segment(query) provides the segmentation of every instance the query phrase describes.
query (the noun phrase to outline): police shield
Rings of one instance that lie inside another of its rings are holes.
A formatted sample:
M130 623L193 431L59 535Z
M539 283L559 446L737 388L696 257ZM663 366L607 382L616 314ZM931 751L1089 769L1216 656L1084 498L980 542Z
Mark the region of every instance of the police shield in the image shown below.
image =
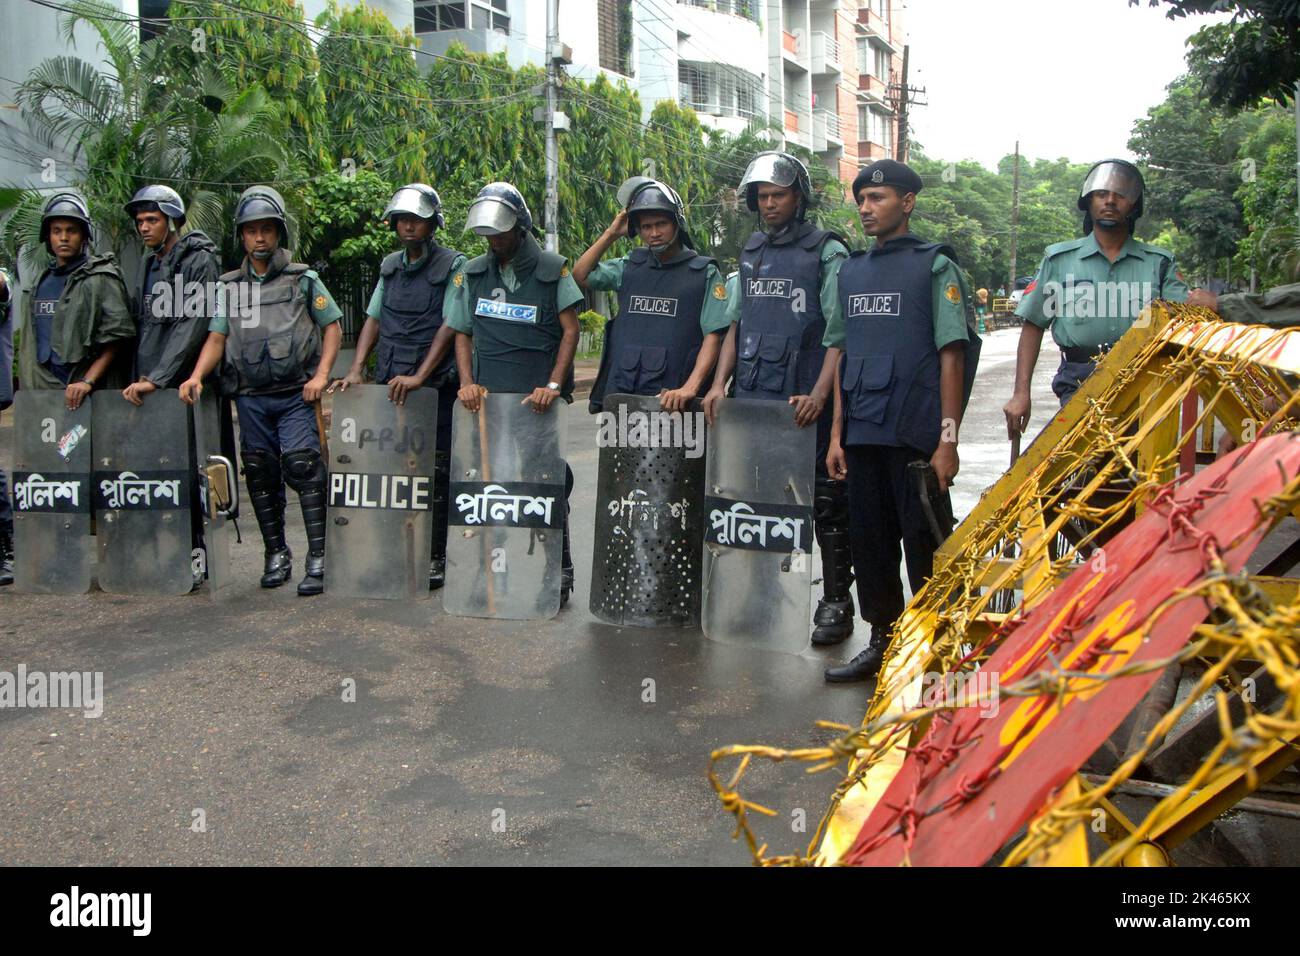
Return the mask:
M433 520L437 414L437 392L430 388L410 391L403 406L390 401L386 385L360 385L335 394L331 414L327 546L332 559L326 565L325 586L328 593L349 598L413 599L427 595Z
M111 392L98 397L94 405L92 493L98 548L98 578L101 589L111 593L147 595L183 595L192 588L193 543L191 506L197 490L197 477L192 466L188 406L180 401L175 390L158 390L137 407Z
M207 389L193 408L193 428L195 452L194 467L198 473L199 502L203 531L203 549L195 558L198 570L206 573L208 590L212 597L224 597L232 594L231 551L233 524L239 513L238 473L230 459L222 453L220 431L220 398Z
M809 630L814 470L816 427L796 427L791 407L784 402L732 399L721 401L708 443L704 511L704 548L702 626L709 638L798 653L808 646Z
M484 396L479 413L471 413L458 403L453 416L446 583L443 593L444 610L460 616L526 620L551 618L559 611L563 528L565 517L564 404L556 400L545 413L536 413L521 394L495 393Z
M92 401L88 396L76 411L68 411L63 390L21 390L14 395L15 431L15 461L12 479L15 539L15 589L24 593L77 594L90 590L92 570L91 533L91 453Z
M599 619L613 624L643 627L699 625L700 581L705 467L705 434L703 413L692 409L682 413L662 411L657 398L621 394L608 396L598 422L599 467L589 610Z

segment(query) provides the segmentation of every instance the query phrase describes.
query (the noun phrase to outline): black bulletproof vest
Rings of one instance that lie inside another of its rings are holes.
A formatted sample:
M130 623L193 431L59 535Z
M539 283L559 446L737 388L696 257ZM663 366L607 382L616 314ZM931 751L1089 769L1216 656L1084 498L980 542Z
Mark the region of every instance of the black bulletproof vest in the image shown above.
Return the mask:
M820 303L821 248L835 234L801 222L798 228L774 241L764 232L754 232L741 252L738 284L741 304L737 335L736 398L781 399L797 394L807 394L817 381L826 352L822 342L826 326Z
M700 315L708 290L707 269L715 261L685 248L675 259L662 264L648 249L638 248L627 256L618 297L618 317L607 326L605 347L609 371L590 396L593 402L601 402L605 394L657 395L661 389L679 389L692 372L703 342Z
M300 287L303 276L310 268L302 263L281 263L281 250L277 250L277 257L259 287L257 321L244 328L245 322L228 303L227 310L229 327L222 370L222 387L226 395L273 394L292 390L305 384L316 371L321 356L321 334L309 310L307 300ZM243 301L247 294L239 286L255 282L248 275L247 260L242 268L221 275L228 301L237 294Z
M854 252L839 270L838 285L846 332L845 355L840 373L844 412L844 445L908 446L929 456L937 448L941 432L940 365L934 334L932 264L940 250L956 260L950 249L909 234L865 251Z
M562 335L556 296L558 281L565 263L563 256L541 250L531 235L525 234L511 265L519 287L513 292L507 290L499 275L496 257L489 252L468 262L464 269L468 281L469 305L473 326L473 380L491 391L525 393L549 383ZM562 397L571 398L573 388L572 369L561 386Z
M379 267L383 282L375 380L384 384L396 376L414 374L426 354L438 329L442 325L444 295L452 265L459 253L445 247L431 246L416 269L407 268L403 261L404 254L401 250L386 257ZM435 382L454 366L454 349L448 349L448 353L430 377L429 382Z

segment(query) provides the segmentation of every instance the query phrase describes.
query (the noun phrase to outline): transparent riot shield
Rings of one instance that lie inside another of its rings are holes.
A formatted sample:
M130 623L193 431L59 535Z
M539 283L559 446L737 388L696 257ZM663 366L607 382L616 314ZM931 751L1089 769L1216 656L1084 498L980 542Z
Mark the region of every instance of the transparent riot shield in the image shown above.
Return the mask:
M329 438L329 477L326 592L348 598L414 599L427 596L432 535L438 396L433 388L410 391L403 406L389 401L386 385L351 386L334 395Z
M478 413L471 413L458 403L453 416L446 585L443 590L443 609L458 616L527 620L551 618L559 611L563 528L565 518L564 403L556 400L544 414L533 411L521 394L495 393L486 396Z
M98 396L93 409L93 453L92 490L98 549L98 580L101 588L109 593L148 595L184 595L192 589L193 539L191 509L196 480L191 465L190 408L179 400L176 390L157 390L138 407L111 392Z
M598 422L599 466L589 608L595 617L613 624L645 627L698 626L700 617L701 552L704 532L705 422L698 406L684 413L662 411L658 398L619 394L606 396Z
M15 533L15 590L28 593L75 594L90 591L93 562L91 547L91 458L92 397L87 397L76 411L67 410L63 390L20 389L14 396L15 458L12 486Z
M708 442L704 512L704 549L702 627L709 638L792 652L803 651L809 644L809 629L816 425L800 428L793 422L793 411L785 402L729 399L721 402Z
M239 496L238 473L233 462L222 453L220 430L220 397L206 388L192 412L195 455L203 530L202 570L206 571L209 594L215 598L229 597L233 592L233 578L230 553L235 521L239 513Z

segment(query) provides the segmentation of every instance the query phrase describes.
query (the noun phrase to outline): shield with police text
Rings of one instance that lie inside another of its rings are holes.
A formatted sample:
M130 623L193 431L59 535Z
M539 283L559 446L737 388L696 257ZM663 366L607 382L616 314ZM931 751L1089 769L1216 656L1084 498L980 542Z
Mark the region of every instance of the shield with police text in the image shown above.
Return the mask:
M702 626L709 638L799 653L809 644L809 628L816 426L797 427L791 406L782 401L727 399L720 402L708 443L704 508L704 548Z
M699 626L705 463L705 420L697 401L685 412L664 412L657 398L617 394L606 397L598 421L599 465L589 608L594 616L613 624L643 627Z
M205 389L193 410L193 430L200 510L203 532L202 548L195 553L196 569L205 573L209 592L214 598L232 595L231 551L233 524L239 513L239 494L238 471L221 446L220 416L222 399L216 395L214 389Z
M109 593L148 595L184 595L192 589L193 540L191 506L197 491L197 477L192 466L189 406L180 401L176 390L157 390L136 407L112 391L97 396L93 411L93 444L92 497L96 523L99 586Z
M559 611L563 530L566 514L566 464L563 458L565 405L556 399L545 412L537 413L521 394L493 393L483 397L479 412L470 412L458 403L453 416L444 609L454 615L519 620L551 618Z
M88 396L76 411L67 410L64 391L23 389L14 395L15 451L12 483L15 541L15 590L28 593L77 594L90 590L93 564L91 532L91 456L92 400Z
M359 385L335 394L331 413L327 544L331 559L326 565L325 586L328 593L349 598L415 599L427 595L433 521L438 392L426 388L411 390L401 406L389 400L387 385Z

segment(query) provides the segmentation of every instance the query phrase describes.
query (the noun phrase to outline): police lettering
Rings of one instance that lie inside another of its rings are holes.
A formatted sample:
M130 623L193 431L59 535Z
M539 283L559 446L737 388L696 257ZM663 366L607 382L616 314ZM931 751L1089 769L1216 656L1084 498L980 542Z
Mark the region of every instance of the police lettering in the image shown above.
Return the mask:
M641 295L631 295L628 312L675 317L677 313L677 298L656 297Z
M900 316L901 293L891 292L889 293L855 294L850 296L848 303L848 318L877 316Z
M430 510L430 476L382 475L334 472L330 476L330 507L421 511Z
M399 430L392 428L373 429L367 428L360 430L357 441L358 449L377 444L380 450L390 449L397 453L403 453L408 450L417 454L421 453L426 446L427 441L424 428L405 426Z
M747 280L746 292L749 297L768 297L789 298L791 293L792 280L787 278L753 278Z
M515 304L499 300L479 297L475 310L475 316L503 319L510 321L536 323L538 319L536 306Z

